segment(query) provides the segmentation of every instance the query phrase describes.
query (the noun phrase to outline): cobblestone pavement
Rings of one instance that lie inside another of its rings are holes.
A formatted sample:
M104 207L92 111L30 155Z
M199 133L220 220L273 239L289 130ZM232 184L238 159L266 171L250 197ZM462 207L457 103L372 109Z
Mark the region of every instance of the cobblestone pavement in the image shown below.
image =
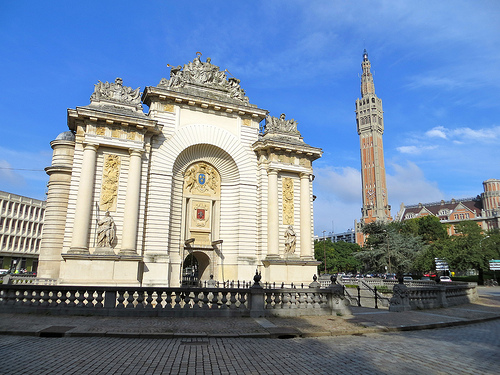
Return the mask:
M76 337L48 338L21 336L0 336L0 357L2 361L0 374L63 374L67 375L106 374L289 374L406 374L498 374L500 365L500 320L458 327L419 331L332 337L283 339L219 338L134 339L99 337Z

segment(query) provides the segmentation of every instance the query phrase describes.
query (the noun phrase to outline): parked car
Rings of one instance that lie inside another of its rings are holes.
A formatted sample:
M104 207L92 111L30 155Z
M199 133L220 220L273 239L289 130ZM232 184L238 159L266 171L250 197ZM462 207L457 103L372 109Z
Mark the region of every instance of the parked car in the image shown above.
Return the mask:
M440 281L443 282L452 282L451 278L448 276L440 276Z
M428 276L424 276L419 280L425 281L429 281L432 279Z
M403 280L406 281L411 281L414 279L410 276L403 276Z

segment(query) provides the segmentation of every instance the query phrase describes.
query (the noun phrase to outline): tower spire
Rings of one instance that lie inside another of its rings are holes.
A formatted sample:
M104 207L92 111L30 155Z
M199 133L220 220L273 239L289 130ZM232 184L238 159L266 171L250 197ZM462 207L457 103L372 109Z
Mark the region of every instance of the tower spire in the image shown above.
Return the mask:
M361 96L364 97L368 94L375 94L375 90L374 86L373 77L370 71L371 64L368 58L368 54L366 49L364 49L362 65L361 88Z

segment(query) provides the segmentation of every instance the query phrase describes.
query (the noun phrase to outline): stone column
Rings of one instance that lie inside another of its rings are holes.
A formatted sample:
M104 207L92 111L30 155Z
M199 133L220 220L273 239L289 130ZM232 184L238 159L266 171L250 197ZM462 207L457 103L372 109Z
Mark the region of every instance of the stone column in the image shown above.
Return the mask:
M127 255L137 255L137 248L136 250L138 227L140 191L141 179L142 151L136 150L129 150L130 154L130 161L127 184L126 197L124 212L121 253Z
M268 236L267 247L268 245L267 254L268 257L279 257L279 218L278 195L278 169L268 169L268 216L267 231Z
M313 259L312 249L311 242L312 244L311 231L311 206L310 202L311 198L310 191L310 173L301 173L300 176L300 254L301 258Z
M95 177L97 150L99 145L87 143L84 149L80 180L75 211L75 218L73 226L72 244L69 252L73 253L88 254L88 242L90 226L91 214L93 203L94 183Z
M52 165L44 169L49 176L47 200L44 219L43 233L40 248L39 263L37 274L38 278L44 278L57 279L59 275L64 236L66 231L66 222L74 152L75 143L72 137L68 139L57 139L51 142L51 146L53 150ZM30 236L34 234L34 226L31 230ZM32 237L30 244L36 240Z

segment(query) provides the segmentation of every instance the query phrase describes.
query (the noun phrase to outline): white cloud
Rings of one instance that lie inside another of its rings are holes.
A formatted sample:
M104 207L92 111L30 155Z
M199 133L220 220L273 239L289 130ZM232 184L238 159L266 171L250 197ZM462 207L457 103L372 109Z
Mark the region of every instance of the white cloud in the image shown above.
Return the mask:
M437 146L417 146L414 145L410 146L401 146L396 148L400 153L417 155L427 151L429 151L437 148Z
M454 129L450 133L459 138L466 139L472 139L475 141L480 140L484 140L491 141L500 138L500 126L495 126L491 128L476 129L477 130L466 127Z
M9 187L16 187L20 186L24 184L24 178L13 170L11 165L5 160L0 160L0 179L1 183L0 186L0 190L9 190Z
M321 234L323 230L329 232L333 230L336 232L342 232L353 227L354 220L360 218L361 198L361 176L359 171L350 167L323 167L319 168L315 168L314 193L317 197L314 203L314 214L315 234Z
M445 131L446 130L444 127L440 126L438 126L426 132L425 135L431 138L435 137L440 138L447 139L447 137Z
M440 190L435 182L428 181L425 177L423 171L414 163L407 161L406 165L390 164L396 173L392 175L387 174L388 197L392 204L392 215L395 216L401 203L410 204L415 204L421 202L430 202L444 199L444 195ZM397 203L397 207L393 206Z

